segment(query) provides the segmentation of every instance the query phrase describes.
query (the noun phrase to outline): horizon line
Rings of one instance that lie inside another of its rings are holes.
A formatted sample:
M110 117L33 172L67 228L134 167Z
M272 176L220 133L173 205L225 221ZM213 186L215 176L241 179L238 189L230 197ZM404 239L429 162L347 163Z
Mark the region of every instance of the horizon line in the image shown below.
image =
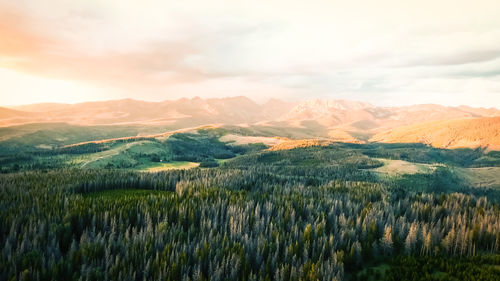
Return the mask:
M70 103L60 102L41 102L17 104L0 105L0 107L18 110L17 107L43 105L77 105L89 103L99 103L125 101L133 101L149 103L153 103L174 102L182 100L219 100L239 98L245 98L259 105L264 105L274 100L283 102L300 104L301 103L312 101L338 101L357 102L369 105L371 107L387 108L398 107L407 107L423 105L436 105L451 108L465 107L489 109L493 109L500 110L500 107L492 106L487 107L485 106L473 106L464 104L456 105L450 105L439 103L423 103L403 104L381 105L374 104L370 102L357 99L348 99L342 98L338 99L332 98L320 98L316 97L312 98L305 98L293 100L289 100L280 98L270 98L260 102L250 97L243 95L234 95L236 96L211 97L203 98L199 96L189 97L183 97L175 99L153 100L130 98L121 98L113 99L93 100Z

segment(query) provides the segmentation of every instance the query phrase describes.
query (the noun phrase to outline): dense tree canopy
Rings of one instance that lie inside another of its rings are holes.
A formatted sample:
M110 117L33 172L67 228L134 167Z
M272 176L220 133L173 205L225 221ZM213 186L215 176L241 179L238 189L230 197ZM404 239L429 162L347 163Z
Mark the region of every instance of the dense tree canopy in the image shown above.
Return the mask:
M324 148L303 148L286 151L251 153L223 163L219 167L144 173L126 170L46 169L0 175L0 280L323 280L366 279L370 274L363 270L378 261L391 263L391 268L378 277L388 280L430 280L447 276L437 280L498 280L500 273L499 267L477 267L483 257L492 265L498 264L500 249L500 210L494 198L466 191L450 174L439 169L432 175L382 180L366 168L379 167L380 162L365 155L337 147ZM417 182L426 177L425 188L420 188ZM421 268L425 274L415 274L415 268ZM443 274L435 275L432 267Z

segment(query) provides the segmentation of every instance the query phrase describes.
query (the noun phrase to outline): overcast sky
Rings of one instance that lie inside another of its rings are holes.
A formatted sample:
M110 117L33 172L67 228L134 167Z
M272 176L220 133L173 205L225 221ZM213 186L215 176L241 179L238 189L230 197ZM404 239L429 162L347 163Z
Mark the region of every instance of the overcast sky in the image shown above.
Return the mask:
M299 100L313 98L362 100L378 105L396 105L422 103L500 107L500 2L496 0L453 1L437 0L319 1L315 0L301 1L185 1L146 0L136 1L110 0L0 0L0 105L9 105L48 102L74 103L83 101L128 98L156 101L198 96L205 98L244 95L260 102L273 97L288 100Z

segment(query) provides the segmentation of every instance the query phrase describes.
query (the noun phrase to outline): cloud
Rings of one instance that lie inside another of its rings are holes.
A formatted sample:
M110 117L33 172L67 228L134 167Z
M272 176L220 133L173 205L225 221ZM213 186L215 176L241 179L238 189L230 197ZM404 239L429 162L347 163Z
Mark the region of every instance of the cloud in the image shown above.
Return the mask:
M71 43L59 38L52 38L38 31L32 20L23 16L12 13L4 13L0 19L0 67L6 68L41 76L63 79L69 79L107 83L124 86L134 83L162 84L169 83L190 82L203 79L203 73L184 62L191 56L196 55L197 51L195 47L185 42L152 42L142 49L128 52L112 51L95 54L90 54Z
M453 56L443 57L432 59L431 58L428 62L429 65L453 65L474 63L487 61L496 59L496 58L500 57L500 50L475 50L457 55Z
M51 47L57 45L55 41L41 34L36 30L34 29L35 23L24 18L22 14L19 14L12 11L0 11L0 57L3 65L9 67L8 63L19 63L27 61L31 58L40 56L43 52ZM20 19L24 19L21 22Z
M25 0L0 3L0 68L49 79L88 84L95 88L115 88L113 95L151 100L198 95L203 97L248 95L256 99L265 99L275 95L290 99L317 97L360 99L375 103L382 101L418 102L424 100L458 100L473 100L473 87L491 102L499 104L497 83L500 55L497 45L500 40L500 21L494 8L498 6L497 1L401 1L383 0L375 2L357 1L271 1L264 4L216 0L205 4L198 1L165 1L147 0L139 2L76 0L72 1L54 0L50 4ZM11 83L9 91L29 97L30 93L25 88ZM112 98L102 90L103 99ZM63 88L71 90L71 83Z

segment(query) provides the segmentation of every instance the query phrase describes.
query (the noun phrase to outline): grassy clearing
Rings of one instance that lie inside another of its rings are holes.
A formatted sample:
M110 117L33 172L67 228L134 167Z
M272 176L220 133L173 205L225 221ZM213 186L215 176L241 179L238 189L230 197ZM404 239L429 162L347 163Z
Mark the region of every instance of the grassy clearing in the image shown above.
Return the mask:
M233 159L235 158L230 158L228 159L215 159L216 162L220 165Z
M219 139L222 142L226 142L235 145L245 145L255 143L262 143L268 146L272 146L280 143L284 141L282 138L274 137L268 137L248 136L244 136L232 134L228 134L223 136Z
M81 168L129 168L145 166L146 167L150 166L153 162L150 161L150 157L155 156L161 158L167 158L169 153L166 148L163 147L158 143L150 141L137 141L137 142L113 144L112 148L108 150L84 155L71 160L71 164L76 164Z
M487 187L496 188L500 189L500 167L493 167L471 168L466 168L454 167L453 169L456 174L465 181L469 184L476 187Z
M149 172L157 172L166 170L179 169L189 169L197 167L201 164L196 162L180 161L172 161L174 162L162 163L151 163L151 164L141 168L138 170Z
M132 143L124 143L122 144L118 144L114 145L111 149L96 153L86 154L82 156L78 156L77 158L72 160L75 163L80 165L80 168L89 168L103 164L112 157L118 155L124 151L128 148L134 144Z
M156 154L164 154L166 149L164 146L157 142L149 141L138 141L140 142L136 142L132 143L135 145L130 146L127 150L127 152L137 154L147 155Z
M402 160L396 160L377 158L373 158L379 161L384 163L384 165L380 167L371 170L378 173L385 174L390 176L394 176L402 174L408 174L427 173L431 173L441 164L430 164L414 163Z
M448 166L454 174L458 176L458 178L473 187L483 187L500 189L500 167L463 168L463 167ZM375 158L384 163L384 166L372 169L372 171L376 172L381 176L387 176L392 177L400 175L429 174L435 171L438 166L443 166L443 164L428 164L414 163L401 160L394 160Z

